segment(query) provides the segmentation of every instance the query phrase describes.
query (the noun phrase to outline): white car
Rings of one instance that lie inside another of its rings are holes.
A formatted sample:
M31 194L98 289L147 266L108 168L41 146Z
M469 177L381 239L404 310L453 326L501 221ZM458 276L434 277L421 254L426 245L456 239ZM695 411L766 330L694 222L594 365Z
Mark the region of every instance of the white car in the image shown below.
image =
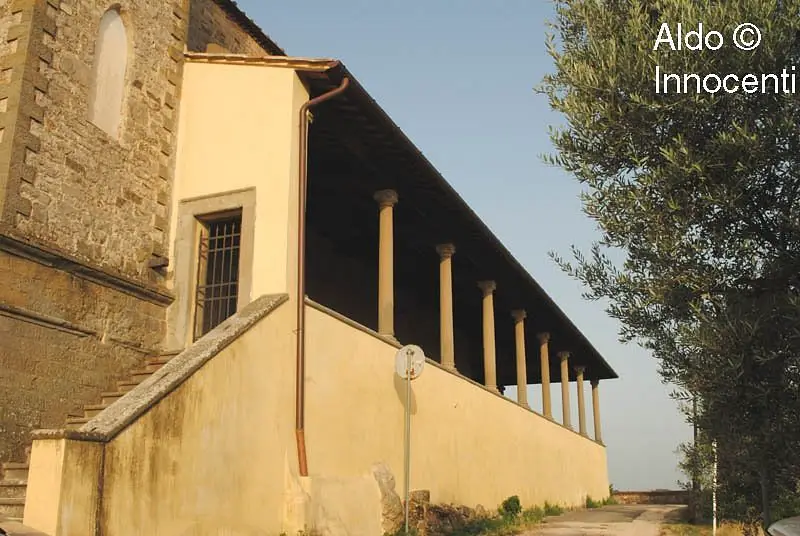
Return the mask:
M800 536L800 516L796 517L788 518L779 521L771 525L768 529L768 533L772 536Z

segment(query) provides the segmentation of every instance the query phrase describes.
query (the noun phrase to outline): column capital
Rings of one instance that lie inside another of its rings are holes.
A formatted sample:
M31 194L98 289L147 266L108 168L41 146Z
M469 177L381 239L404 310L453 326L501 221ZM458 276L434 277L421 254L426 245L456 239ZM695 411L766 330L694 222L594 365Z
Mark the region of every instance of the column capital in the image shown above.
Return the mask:
M492 280L486 280L478 282L478 286L482 291L485 297L486 296L492 293L496 290L496 282Z
M374 199L379 203L380 207L390 207L394 205L398 202L398 195L396 191L390 189L378 190L374 195Z
M518 310L513 310L511 311L511 315L515 322L519 322L523 320L527 317L527 312L523 309L516 309Z
M542 333L537 333L537 337L540 343L543 344L548 343L550 339L550 333L546 332L540 332Z
M597 387L599 384L599 380L597 379L590 379L590 383L592 387Z
M455 246L451 243L447 243L443 244L436 245L436 250L442 259L449 258L455 254L456 250Z
M570 356L570 352L568 351L561 351L557 353L557 357L562 361L563 361L567 360Z
M582 374L586 371L586 367L582 365L577 365L579 366L574 366L574 369L577 374Z

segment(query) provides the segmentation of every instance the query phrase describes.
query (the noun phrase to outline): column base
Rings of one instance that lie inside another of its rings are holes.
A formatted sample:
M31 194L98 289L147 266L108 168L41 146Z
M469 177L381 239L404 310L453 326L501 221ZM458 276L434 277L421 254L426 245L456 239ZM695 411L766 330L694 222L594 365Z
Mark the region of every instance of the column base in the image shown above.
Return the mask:
M378 332L378 334L382 337L387 339L399 345L400 343L394 334L388 333L382 333Z

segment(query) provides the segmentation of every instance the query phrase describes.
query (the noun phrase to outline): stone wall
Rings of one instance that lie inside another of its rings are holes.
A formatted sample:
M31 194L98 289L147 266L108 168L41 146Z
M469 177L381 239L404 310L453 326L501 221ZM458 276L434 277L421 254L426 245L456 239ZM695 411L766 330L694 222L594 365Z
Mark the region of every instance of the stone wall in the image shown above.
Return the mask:
M42 82L34 90L36 103L43 112L39 120L30 121L30 135L38 141L25 152L26 174L20 184L19 195L30 204L30 211L19 211L6 221L25 237L53 247L87 263L144 283L163 284L162 278L146 264L153 254L165 254L167 241L168 207L183 48L188 18L181 1L124 0L119 3L130 43L119 141L111 137L87 120L94 54L99 22L109 3L68 0L27 1L45 12L33 20L46 26L31 29L31 42L46 42L47 60L40 55L36 73Z
M21 460L31 430L38 428L61 428L69 410L87 403L97 403L99 392L111 390L120 373L137 367L141 361L158 343L164 328L162 307L62 271L46 267L38 263L0 251L0 394L0 460Z
M2 119L5 131L0 146L0 188L4 199L0 224L0 391L5 393L0 425L0 461L19 456L31 428L62 425L67 412L113 386L113 380L135 366L159 345L165 331L164 306L170 302L163 275L147 266L151 257L166 253L168 212L182 59L188 16L182 0L121 0L118 4L130 42L119 140L110 136L87 119L98 23L111 3L70 0L13 0L2 5L0 28L14 44L0 60L8 73L0 98L6 99Z
M0 462L21 457L31 429L61 426L69 410L93 400L162 343L165 332L165 308L172 301L165 271L149 268L149 261L167 254L177 124L184 48L188 40L200 50L212 41L240 52L259 54L281 51L228 0L191 0L163 0L0 0L0 394ZM115 139L87 120L99 21L109 6L119 6L129 44L120 133Z
M614 491L613 498L620 504L689 504L690 496L690 492L681 490L666 490L662 491Z
M191 0L189 32L187 45L189 50L195 52L205 52L208 44L216 44L234 53L260 56L268 54L275 55L284 55L283 51L273 42L247 17L227 0Z

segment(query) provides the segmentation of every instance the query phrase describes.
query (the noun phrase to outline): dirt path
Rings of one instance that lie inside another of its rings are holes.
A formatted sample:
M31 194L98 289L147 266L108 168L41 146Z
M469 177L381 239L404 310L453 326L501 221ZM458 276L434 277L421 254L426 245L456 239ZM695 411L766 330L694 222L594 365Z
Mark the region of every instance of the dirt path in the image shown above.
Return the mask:
M604 507L599 509L570 512L558 517L547 518L541 528L525 534L524 536L659 536L659 528L663 522L676 518L685 507L669 505L618 505Z

